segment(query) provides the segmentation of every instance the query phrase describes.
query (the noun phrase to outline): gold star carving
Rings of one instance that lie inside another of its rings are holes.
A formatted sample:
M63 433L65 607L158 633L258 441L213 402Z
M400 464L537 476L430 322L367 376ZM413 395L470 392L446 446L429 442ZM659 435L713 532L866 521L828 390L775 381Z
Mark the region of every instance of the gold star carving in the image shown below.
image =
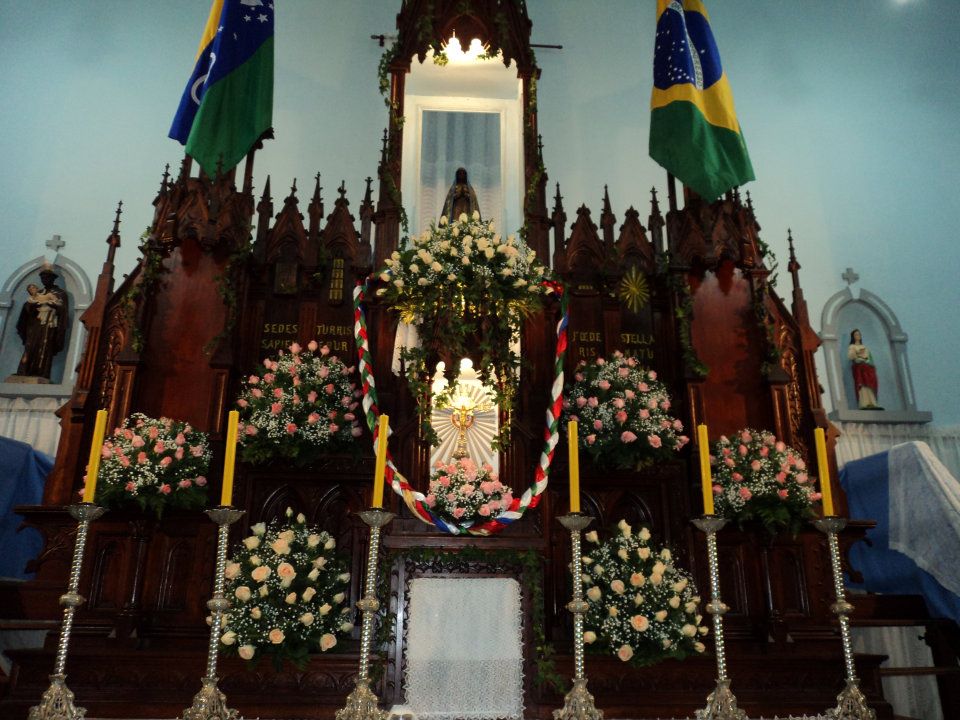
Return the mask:
M635 313L639 313L649 301L650 293L646 277L634 266L629 269L623 277L619 286L618 296L627 308Z

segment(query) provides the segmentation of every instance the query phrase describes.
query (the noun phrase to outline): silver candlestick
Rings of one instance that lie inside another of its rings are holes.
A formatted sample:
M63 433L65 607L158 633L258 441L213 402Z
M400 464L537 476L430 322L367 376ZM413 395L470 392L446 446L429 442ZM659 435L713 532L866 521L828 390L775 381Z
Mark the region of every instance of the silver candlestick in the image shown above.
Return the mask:
M68 511L73 518L78 521L78 526L70 572L67 592L59 598L59 603L64 609L60 635L53 674L49 677L51 684L42 696L40 704L31 708L28 715L29 720L80 720L85 716L86 708L74 706L74 694L65 684L65 669L74 615L77 609L85 600L78 592L81 571L85 547L90 523L98 518L105 512L104 508L95 504L83 502L69 506Z
M218 525L217 555L213 597L206 603L211 612L211 623L206 674L201 680L202 688L195 696L191 707L185 710L182 716L183 720L236 720L238 712L227 707L225 695L218 688L217 666L218 652L224 613L230 608L230 601L224 595L226 558L229 530L229 526L241 518L245 511L228 506L220 506L206 511L207 515Z
M875 720L876 716L875 711L868 706L866 700L859 687L855 666L848 617L855 607L846 600L842 573L841 558L837 534L847 526L847 520L843 518L828 516L813 521L814 526L826 535L829 549L836 601L831 607L832 612L838 617L839 621L846 675L844 689L837 695L837 705L826 712L826 717L832 720Z
M706 535L711 589L711 602L706 606L706 610L712 617L717 673L716 688L708 695L706 708L695 711L696 720L746 720L746 713L738 708L737 700L730 688L730 680L727 674L723 625L723 616L730 608L721 601L716 533L726 525L727 519L713 515L706 515L692 520L693 524Z
M358 513L360 517L370 528L369 548L367 558L364 594L357 604L362 613L359 671L355 683L355 689L348 695L345 707L336 712L336 720L385 720L388 714L378 707L378 696L370 689L369 670L369 654L372 646L374 621L380 605L376 597L376 585L381 529L393 519L394 514L379 508L372 508Z
M587 689L587 679L585 671L583 631L584 615L590 606L583 599L582 585L581 532L592 522L593 517L579 513L571 513L557 518L562 525L570 531L572 548L572 571L573 599L565 606L574 616L574 669L573 688L565 695L564 706L560 709L553 711L554 720L602 720L603 712L596 709L593 697Z

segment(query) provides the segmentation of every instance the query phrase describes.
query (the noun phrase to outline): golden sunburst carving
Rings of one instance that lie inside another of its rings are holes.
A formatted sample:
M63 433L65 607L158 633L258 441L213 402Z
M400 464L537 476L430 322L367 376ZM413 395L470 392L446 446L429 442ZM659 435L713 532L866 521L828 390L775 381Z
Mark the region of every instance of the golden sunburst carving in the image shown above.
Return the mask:
M628 309L635 313L639 313L649 301L650 293L646 277L635 266L628 269L619 284L618 296Z

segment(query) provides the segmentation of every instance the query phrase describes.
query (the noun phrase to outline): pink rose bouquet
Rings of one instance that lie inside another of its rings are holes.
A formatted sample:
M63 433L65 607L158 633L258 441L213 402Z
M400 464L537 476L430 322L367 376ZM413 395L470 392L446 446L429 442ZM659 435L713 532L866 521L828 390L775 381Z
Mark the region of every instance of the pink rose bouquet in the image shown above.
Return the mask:
M578 443L597 466L627 468L643 466L659 459L668 459L688 442L681 421L670 415L671 400L665 386L657 380L656 372L644 369L635 358L615 352L611 359L599 358L589 364L581 361L575 373L575 381L566 394L564 400L565 420L576 419L579 424Z
M358 449L355 439L361 435L359 402L361 394L353 380L354 368L348 367L325 346L311 341L305 349L295 342L287 352L281 350L277 357L264 359L261 368L243 381L241 392L236 402L241 418L239 437L244 462L259 463L283 459L301 467L313 463L320 455Z
M95 502L107 507L116 508L133 505L160 515L166 507L189 509L201 508L206 504L208 468L211 458L207 435L196 430L188 423L167 418L154 419L140 413L135 413L125 420L105 441L102 447Z
M797 533L806 521L814 516L812 504L821 498L814 480L808 473L806 464L800 453L777 440L770 432L747 429L741 430L729 437L723 435L715 446L711 461L714 484L715 508L717 514L737 521L741 526L757 522L773 535L788 529L793 534Z
M650 546L651 533L646 527L636 532L622 519L610 538L601 542L596 532L587 533L587 549L582 559L583 567L581 579L589 607L585 617L584 642L591 651L618 657L622 661L637 665L650 665L667 658L679 659L704 652L703 638L709 631L702 621L699 596L691 575L676 566L672 552L668 548Z
M424 502L437 514L460 525L482 522L496 518L509 508L513 500L512 489L502 483L490 464L479 465L469 457L446 462L436 461L429 483L429 490Z
M287 508L287 524L261 522L252 526L250 534L236 548L225 569L226 593L232 604L220 636L220 653L239 655L242 659L256 661L265 656L271 657L278 669L286 659L302 668L308 661L308 654L329 651L353 630L353 608L349 602L350 580L347 562L335 553L336 543L329 533L307 525L305 517Z

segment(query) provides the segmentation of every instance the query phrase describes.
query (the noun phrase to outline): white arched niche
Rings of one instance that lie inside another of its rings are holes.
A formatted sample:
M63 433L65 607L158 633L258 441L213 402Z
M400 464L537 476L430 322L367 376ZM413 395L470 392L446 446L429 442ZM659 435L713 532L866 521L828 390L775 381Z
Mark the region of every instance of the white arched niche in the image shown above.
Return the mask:
M834 410L829 414L829 419L844 422L925 423L932 421L932 413L917 410L906 345L908 338L891 308L881 298L862 288L857 297L849 286L828 298L821 315L821 337L829 391ZM878 401L884 410L860 410L858 406L848 354L851 333L855 329L860 329L864 344L871 350L878 377Z
M492 219L504 235L517 232L522 225L523 169L522 85L514 64L505 67L500 56L482 60L448 51L449 62L445 65L435 64L431 50L422 64L414 57L405 85L401 191L408 214L411 234L420 234L439 218L446 194L454 179L457 167L466 167L469 182L477 193L481 214L485 220Z

